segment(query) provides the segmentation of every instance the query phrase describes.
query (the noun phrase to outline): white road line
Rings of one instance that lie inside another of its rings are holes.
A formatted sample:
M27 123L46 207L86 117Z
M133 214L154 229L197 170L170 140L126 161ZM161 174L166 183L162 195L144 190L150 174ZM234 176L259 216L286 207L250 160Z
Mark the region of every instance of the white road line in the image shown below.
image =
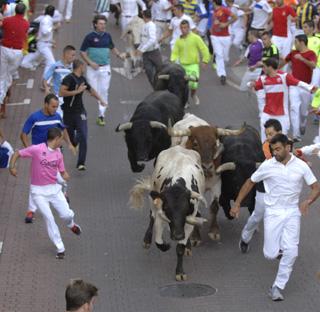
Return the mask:
M136 105L140 103L142 101L134 100L120 100L120 104L125 104Z
M24 100L23 102L13 103L8 103L7 106L17 106L26 105L30 105L31 101L31 99L24 99Z
M34 79L28 79L26 83L18 83L15 85L19 86L23 86L25 85L27 89L32 89L34 84Z
M226 83L232 87L233 87L238 90L241 91L240 88L240 86L239 86L230 80L228 79L227 78Z
M0 241L0 255L2 253L3 243L4 242Z

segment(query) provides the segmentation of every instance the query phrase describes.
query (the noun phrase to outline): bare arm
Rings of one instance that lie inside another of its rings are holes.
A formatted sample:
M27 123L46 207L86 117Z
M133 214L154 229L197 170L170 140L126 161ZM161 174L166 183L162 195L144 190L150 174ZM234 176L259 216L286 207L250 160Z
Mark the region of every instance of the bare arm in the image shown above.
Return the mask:
M16 162L17 160L20 156L18 151L16 151L12 156L10 162L9 168L10 174L16 177L17 177L17 169L15 168Z
M93 68L96 69L98 69L99 65L92 61L89 57L87 53L88 52L80 51L80 54L83 59L86 63L87 64Z
M101 105L103 106L107 106L107 102L106 104L103 100L96 91L96 90L91 87L90 92L89 90L90 95L94 97L99 101L100 101Z
M83 92L87 88L85 84L83 82L76 90L70 91L68 90L68 86L62 85L61 86L59 92L59 96L63 97L67 97L74 96L78 94Z
M20 138L24 147L26 147L30 146L30 142L27 134L23 132L20 134Z
M301 203L299 209L303 216L307 215L309 207L320 195L320 186L318 182L316 182L311 185L310 184L311 191L309 195L308 194L308 199L307 199Z
M230 211L230 215L237 218L239 217L240 211L241 203L252 189L255 185L257 183L255 183L249 178L243 185L240 190L236 200L234 203L234 205L231 209Z

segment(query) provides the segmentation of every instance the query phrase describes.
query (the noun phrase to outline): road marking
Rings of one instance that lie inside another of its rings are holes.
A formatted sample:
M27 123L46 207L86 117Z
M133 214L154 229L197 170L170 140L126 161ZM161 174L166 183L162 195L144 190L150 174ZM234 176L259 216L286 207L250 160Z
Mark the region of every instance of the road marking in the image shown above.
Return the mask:
M3 243L4 242L0 241L0 255L2 253Z
M5 104L8 106L17 106L26 105L30 105L31 101L31 99L24 99L24 101L22 102L15 103L11 103Z
M26 85L27 90L28 89L32 89L34 84L34 79L28 79L26 83L18 83L15 85L20 86Z
M135 100L120 100L120 104L124 104L135 105L139 104L141 101Z
M241 91L240 86L239 86L230 80L228 79L227 78L226 83L232 87L233 87L238 90Z

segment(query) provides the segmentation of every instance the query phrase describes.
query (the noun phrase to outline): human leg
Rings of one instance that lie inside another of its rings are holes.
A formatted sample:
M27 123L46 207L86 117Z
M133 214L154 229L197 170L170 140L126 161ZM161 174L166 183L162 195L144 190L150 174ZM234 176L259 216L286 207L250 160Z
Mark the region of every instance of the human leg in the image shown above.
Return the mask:
M224 76L226 76L225 63L224 59L224 55L223 48L224 48L220 39L220 37L216 36L210 36L211 41L213 49L215 56L216 65L217 69L217 74L219 77Z
M79 152L77 166L78 167L81 165L85 165L87 150L87 118L85 113L81 114L82 115L77 114L75 122L75 127L77 134L77 138L79 142Z
M300 128L300 107L302 102L300 96L299 87L294 86L290 86L289 88L290 108L290 116L292 128L292 132L293 138L299 138L301 137Z

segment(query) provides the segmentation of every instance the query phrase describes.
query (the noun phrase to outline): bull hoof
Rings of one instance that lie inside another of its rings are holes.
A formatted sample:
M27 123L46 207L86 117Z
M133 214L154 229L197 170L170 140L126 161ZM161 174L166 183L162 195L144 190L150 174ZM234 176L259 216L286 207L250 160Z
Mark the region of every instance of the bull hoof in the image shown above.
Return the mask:
M191 244L192 247L196 247L200 246L202 241L200 240L194 239L192 239L190 240Z
M143 242L143 248L145 249L149 249L151 246L151 244L146 242Z
M140 172L144 170L145 166L145 164L139 164L141 165L138 164L136 165L133 167L132 166L132 171L135 172Z
M220 233L209 232L208 235L211 240L216 241L220 241L221 238Z
M171 245L167 243L159 244L156 243L156 246L163 252L165 252L169 250L171 246L169 246Z
M192 256L192 250L188 248L185 248L185 250L184 255L187 256Z
M179 273L181 274L176 274L176 281L186 281L187 279L187 275L183 273Z

